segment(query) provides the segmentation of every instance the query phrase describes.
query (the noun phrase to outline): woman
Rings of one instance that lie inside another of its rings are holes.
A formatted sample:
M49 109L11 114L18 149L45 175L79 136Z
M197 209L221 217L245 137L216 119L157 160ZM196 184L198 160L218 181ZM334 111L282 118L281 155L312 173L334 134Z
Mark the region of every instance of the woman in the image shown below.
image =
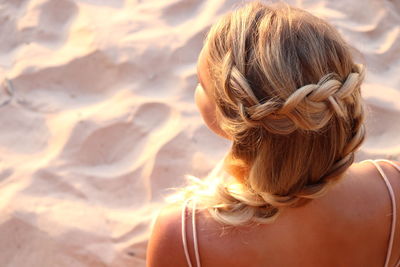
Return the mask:
M363 141L365 133L363 104L359 87L364 77L364 67L354 63L347 45L333 27L305 11L285 5L267 5L256 2L247 5L221 19L210 31L198 61L198 75L200 83L196 90L196 102L206 124L216 133L231 140L232 146L224 161L222 173L183 189L180 195L183 201L165 209L158 217L148 247L148 266L345 266L400 266L400 210L396 203L400 203L400 167L389 161L367 161L354 164L354 153Z

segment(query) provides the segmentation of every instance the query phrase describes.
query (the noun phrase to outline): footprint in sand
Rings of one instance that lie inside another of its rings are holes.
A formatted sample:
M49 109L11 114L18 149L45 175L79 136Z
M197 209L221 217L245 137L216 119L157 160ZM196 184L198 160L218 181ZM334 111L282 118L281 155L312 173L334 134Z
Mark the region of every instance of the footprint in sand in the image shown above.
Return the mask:
M68 195L69 197L73 196L78 199L87 199L86 193L83 192L75 183L79 183L79 181L71 177L71 179L65 179L64 174L59 174L47 169L40 169L33 174L34 182L30 183L30 185L25 188L20 192L32 196L36 196L41 197L44 193L44 188L47 192L44 194L48 197L52 197L56 198Z
M95 51L64 64L36 70L30 73L23 73L12 80L17 95L24 100L22 104L31 107L38 107L38 111L45 110L54 110L73 109L79 106L86 105L91 102L96 102L108 97L111 92L120 84L126 84L136 77L134 66L126 62L122 63L116 63L104 53L100 51ZM85 101L77 101L76 98L83 97Z
M131 119L122 118L104 122L96 122L90 121L76 125L74 130L72 131L70 139L64 148L64 152L73 151L75 146L79 149L77 151L66 155L68 159L79 165L93 166L102 165L111 165L123 161L133 162L144 152L143 149L147 144L150 135L156 133L159 128L167 121L170 116L170 107L162 103L145 103L138 108ZM89 127L94 129L83 129Z
M18 20L16 32L21 34L19 43L29 43L36 42L53 46L56 42L63 41L67 35L68 31L68 27L72 19L78 12L78 7L72 0L48 0L47 1L43 1L36 5L28 6L24 16Z
M44 151L48 144L50 133L46 123L46 121L42 114L34 113L19 108L12 105L8 105L1 108L2 117L0 115L0 124L2 127L2 131L0 131L0 147L3 154L9 152L22 155L30 155Z
M197 175L197 173L192 173L191 163L191 159L195 151L192 141L188 134L183 131L169 140L157 153L151 174L148 179L151 187L151 201L158 201L162 199L165 192L164 190L162 193L160 189L171 188L176 188L180 186L184 183L184 175L187 174ZM169 178L173 177L173 179Z
M168 24L172 26L176 26L184 23L188 20L194 18L205 2L206 1L200 0L186 0L184 1L176 1L171 4L164 7L162 15L162 19Z
M72 19L77 13L78 9L76 3L70 0L43 0L41 1L14 0L10 1L0 1L0 36L2 36L0 44L0 55L7 55L7 59L3 58L1 64L5 69L14 67L15 63L13 52L17 53L22 46L27 46L32 43L37 43L41 46L47 46L53 49L62 42L69 33L68 27ZM47 57L42 59L46 61Z
M203 46L203 43L207 33L208 29L204 29L200 31L195 33L184 43L179 47L174 50L171 55L171 56L176 62L181 63L190 63L197 62L199 54Z

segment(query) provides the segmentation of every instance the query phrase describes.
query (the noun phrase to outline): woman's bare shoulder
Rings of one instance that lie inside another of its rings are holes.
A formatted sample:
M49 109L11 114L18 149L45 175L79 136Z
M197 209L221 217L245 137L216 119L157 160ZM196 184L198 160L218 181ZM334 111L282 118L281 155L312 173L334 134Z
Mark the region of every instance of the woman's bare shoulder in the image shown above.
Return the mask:
M383 173L387 176L391 183L393 181L395 184L400 183L400 162L391 160L392 161L380 160L376 160L375 163L377 163L380 168L382 169ZM351 172L357 176L359 177L368 176L381 176L381 175L378 169L369 161L361 161L361 162L353 164L351 168ZM395 166L392 165L394 164Z
M162 209L157 218L152 231L147 250L147 267L152 267L187 266L186 260L184 254L181 233L181 212L182 206L177 204L169 205Z
M386 188L387 186L380 172L381 169L384 175L388 178L390 185L399 196L400 201L400 172L391 164L385 161L376 160L375 162L378 166L378 169L370 160L355 163L350 167L347 173L347 177L343 180L343 186L339 188L345 191L349 190L350 195L357 193L363 194L370 197L372 201L376 201L376 195L387 195L389 198L389 195ZM395 161L390 161L394 164L400 166L399 162ZM386 204L390 205L390 201Z

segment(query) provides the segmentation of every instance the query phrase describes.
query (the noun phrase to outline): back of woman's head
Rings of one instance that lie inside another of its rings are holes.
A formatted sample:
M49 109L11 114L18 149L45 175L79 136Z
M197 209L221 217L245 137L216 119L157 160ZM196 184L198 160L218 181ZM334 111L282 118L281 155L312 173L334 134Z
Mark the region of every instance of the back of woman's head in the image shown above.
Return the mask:
M305 11L284 4L268 5L257 2L247 5L225 16L212 27L208 35L204 51L213 87L208 90L212 92L212 100L216 103L218 120L221 128L233 140L230 153L226 160L226 168L240 182L233 187L221 185L217 193L212 213L215 218L229 224L241 224L252 221L266 222L277 216L280 207L297 205L318 196L352 164L354 159L354 152L364 139L363 112L360 91L360 87L364 74L363 66L354 64L348 47L339 34L331 25Z

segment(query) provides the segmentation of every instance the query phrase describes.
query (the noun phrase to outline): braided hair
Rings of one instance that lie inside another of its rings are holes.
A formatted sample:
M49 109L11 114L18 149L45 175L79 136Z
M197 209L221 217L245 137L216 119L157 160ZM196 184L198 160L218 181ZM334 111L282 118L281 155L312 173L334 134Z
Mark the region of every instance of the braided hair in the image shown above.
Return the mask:
M225 160L225 169L236 178L233 182L227 183L221 180L203 203L215 219L228 225L238 225L252 222L265 223L272 221L282 208L301 205L322 195L330 185L334 184L354 161L354 153L363 141L365 135L363 106L360 89L365 73L363 66L354 63L346 43L331 25L303 10L284 4L266 5L259 2L253 2L225 16L210 29L204 49L212 82L212 100L216 103L217 111L216 115L221 127L232 139L232 146ZM200 193L191 192L201 199Z

